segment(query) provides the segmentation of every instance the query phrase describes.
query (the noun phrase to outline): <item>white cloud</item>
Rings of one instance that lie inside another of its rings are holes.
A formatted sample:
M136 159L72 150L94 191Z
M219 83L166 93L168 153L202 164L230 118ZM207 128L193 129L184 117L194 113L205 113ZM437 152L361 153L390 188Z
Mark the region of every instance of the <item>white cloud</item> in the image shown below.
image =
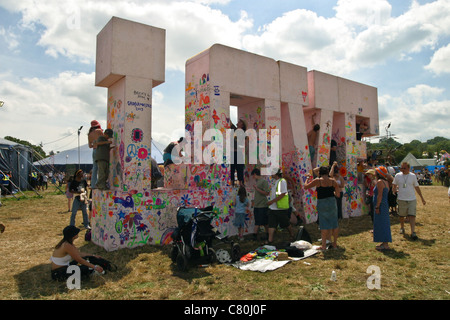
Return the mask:
M327 18L309 10L301 9L290 11L259 28L257 33L249 33L253 28L253 21L243 10L238 21L233 21L219 10L212 9L209 5L226 5L232 0L199 0L189 1L167 0L138 0L131 2L120 0L101 1L85 0L50 1L20 0L0 0L1 6L9 11L23 14L21 24L14 29L0 28L0 37L9 41L10 49L21 50L20 35L15 31L22 27L35 32L39 39L37 44L43 48L48 55L57 59L61 56L68 57L77 62L95 63L96 36L110 19L115 16L166 29L166 68L183 72L186 60L217 42L237 48L322 71L343 76L361 68L380 65L389 60L411 61L411 53L435 50L442 38L450 35L450 0L439 0L421 5L414 1L409 9L398 17L392 16L392 7L387 0L364 1L356 0L339 0L334 8L336 16ZM12 78L13 70L9 70L7 74L0 74L0 96L7 102L2 110L2 119L15 124L20 118L21 127L14 127L6 132L0 127L0 136L10 135L20 137L33 132L30 139L40 139L36 143L55 140L68 132L76 132L77 128L95 118L105 119L106 89L94 87L94 73L60 72L49 79L27 78L14 82ZM421 85L406 90L399 96L381 96L379 100L380 112L380 128L384 128L381 121L393 122L393 128L405 135L407 142L427 125L430 136L436 134L448 136L448 100L442 98L445 89ZM183 108L176 112L158 88L153 91L154 113L160 115L160 121L153 121L153 132L155 140L168 142L184 134L184 119ZM450 72L450 45L444 45L435 52L426 69L438 74ZM437 117L434 122L428 119L432 116Z
M165 104L164 94L157 89L152 91L152 138L156 141L162 144L167 145L171 142L179 139L180 137L185 135L184 129L185 125L185 117L183 108L178 108ZM170 121L165 120L170 118Z
M442 74L443 73L450 73L450 44L448 44L448 45L441 48L436 51L431 59L430 63L426 66L425 67L426 69L431 71L438 75Z
M1 26L0 27L0 37L3 38L4 42L5 42L6 46L9 50L15 51L17 52L16 48L17 48L19 44L18 37L10 28L8 30Z
M343 21L350 26L369 27L373 25L385 25L391 18L391 13L392 7L387 0L374 0L370 1L350 0L339 0L334 9L336 10L336 18Z
M105 114L106 90L94 86L94 73L89 74L83 73L63 72L49 79L25 78L18 82L13 82L4 77L0 77L0 95L5 102L2 111L2 122L8 125L7 131L1 130L2 137L8 135L26 140L36 144L43 142L54 141L70 132L74 133L81 125L87 126L92 119L104 120L102 124L106 124Z
M351 33L347 26L341 20L334 18L329 19L322 17L311 11L302 9L298 9L284 14L283 16L276 19L271 23L264 26L260 35L250 35L244 36L243 43L244 47L249 51L268 56L276 60L282 60L304 66L312 69L316 68L322 71L325 69L331 72L335 72L339 70L350 71L344 60L346 44L351 40L350 35Z
M239 20L234 22L218 10L214 10L203 4L210 4L214 3L225 4L230 1L210 0L201 0L192 2L182 1L117 1L68 0L64 1L30 1L19 2L7 1L2 5L9 10L23 13L22 26L31 30L35 30L39 27L43 27L38 44L45 48L45 52L49 55L56 58L60 55L85 63L94 62L96 43L96 36L108 21L114 16L139 22L166 29L166 44L167 60L166 65L168 69L184 70L185 61L194 55L217 42L236 47L241 47L242 33L252 27L252 22L243 11Z
M450 121L450 101L442 97L445 90L441 88L420 84L405 90L401 95L397 96L384 95L379 97L380 129L391 123L391 132L396 135L401 143L406 143L416 139L424 141L439 136L450 137L450 129L448 125Z
M423 5L413 2L408 11L397 17L391 16L392 7L387 0L366 1L354 0L340 0L334 8L337 16L330 18L324 18L311 11L302 9L289 12L263 27L259 35L249 35L244 37L244 47L250 51L269 56L277 60L284 60L333 74L344 75L363 67L372 67L376 65L383 64L390 59L408 61L410 53L419 53L425 48L434 49L440 37L450 35L450 2L446 0L439 0Z

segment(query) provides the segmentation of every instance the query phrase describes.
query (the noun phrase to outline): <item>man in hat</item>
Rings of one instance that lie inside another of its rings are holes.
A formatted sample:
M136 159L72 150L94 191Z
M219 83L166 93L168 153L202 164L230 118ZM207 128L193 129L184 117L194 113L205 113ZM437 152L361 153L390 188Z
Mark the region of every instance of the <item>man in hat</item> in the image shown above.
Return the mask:
M405 217L409 216L409 221L411 229L411 237L414 241L418 238L415 232L416 204L416 191L421 198L423 205L427 204L424 199L419 186L416 175L410 172L410 166L408 162L403 162L400 168L400 172L396 174L393 183L393 192L397 193L398 213L400 217L401 229L401 233L404 234L404 225Z
M97 180L98 168L97 164L95 160L96 156L97 148L94 144L94 143L99 137L103 135L103 131L101 127L99 122L96 120L92 120L91 123L91 127L88 134L88 138L89 148L93 148L92 158L93 156L93 164L91 180L91 188L94 189L96 188Z

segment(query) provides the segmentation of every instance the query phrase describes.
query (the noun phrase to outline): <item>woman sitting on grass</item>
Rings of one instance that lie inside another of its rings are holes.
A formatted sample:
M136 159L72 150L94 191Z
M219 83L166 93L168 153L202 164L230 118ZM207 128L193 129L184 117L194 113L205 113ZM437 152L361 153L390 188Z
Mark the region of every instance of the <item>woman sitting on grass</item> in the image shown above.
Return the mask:
M71 274L67 272L68 267L71 265L81 264L80 269L82 277L90 275L94 271L101 273L103 272L103 268L88 261L85 259L88 259L94 262L97 259L102 259L98 256L93 256L79 251L73 243L76 238L78 238L79 229L74 226L67 226L63 231L63 238L55 247L52 257L50 258L51 262L51 275L53 280L66 280Z

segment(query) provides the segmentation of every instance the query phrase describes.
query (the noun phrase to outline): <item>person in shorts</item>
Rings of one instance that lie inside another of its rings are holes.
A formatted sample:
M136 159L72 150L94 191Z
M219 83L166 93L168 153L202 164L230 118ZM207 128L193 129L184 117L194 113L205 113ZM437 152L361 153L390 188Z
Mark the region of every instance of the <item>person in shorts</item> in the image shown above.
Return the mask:
M265 231L268 232L268 202L267 197L270 193L270 188L267 180L261 177L260 169L254 168L251 174L256 180L254 198L253 204L255 221L254 237L256 241L258 238L258 232L261 226L264 226Z
M426 203L425 199L424 199L419 186L416 175L410 172L410 166L408 162L403 162L400 168L400 172L396 174L393 183L393 192L397 193L398 211L398 215L400 216L401 232L403 235L405 231L404 226L405 218L409 216L409 221L411 229L411 237L414 241L418 238L415 232L416 208L416 191L421 199L424 206Z
M271 189L270 198L271 200L268 201L269 208L268 215L268 240L267 244L272 244L273 242L274 234L277 227L280 226L280 228L287 228L289 232L292 241L294 238L293 229L290 223L289 198L286 180L282 178L281 170L279 170L271 177L275 180L275 182Z

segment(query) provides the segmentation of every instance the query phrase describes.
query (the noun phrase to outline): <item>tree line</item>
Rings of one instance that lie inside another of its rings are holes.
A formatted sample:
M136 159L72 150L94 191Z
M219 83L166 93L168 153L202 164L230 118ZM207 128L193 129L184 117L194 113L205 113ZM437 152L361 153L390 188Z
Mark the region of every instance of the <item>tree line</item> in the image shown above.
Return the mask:
M368 155L376 151L381 151L381 157L379 158L386 160L390 155L390 159L393 164L397 164L401 161L410 153L418 159L433 159L437 153L438 160L440 158L440 154L444 151L450 153L450 139L438 136L425 142L417 140L412 140L411 142L402 144L396 141L393 137L380 139L378 143L373 143L367 142Z

